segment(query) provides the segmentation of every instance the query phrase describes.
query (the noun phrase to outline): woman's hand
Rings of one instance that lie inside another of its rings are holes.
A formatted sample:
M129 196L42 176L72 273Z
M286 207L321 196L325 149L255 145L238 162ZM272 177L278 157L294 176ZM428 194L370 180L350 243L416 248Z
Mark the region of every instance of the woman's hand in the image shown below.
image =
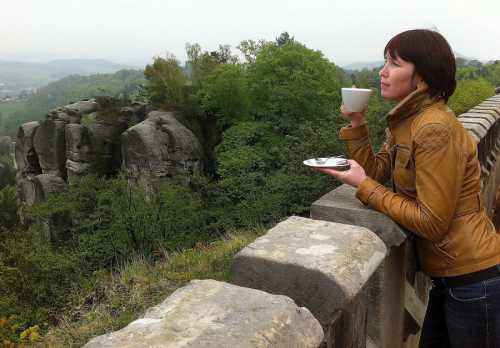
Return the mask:
M334 177L338 180L344 183L357 188L362 181L367 177L364 170L356 161L352 160L348 160L350 165L350 169L346 171L340 171L329 168L313 168L316 170L326 174Z
M351 127L353 128L358 127L366 123L365 112L367 110L365 110L361 112L351 112L347 110L343 104L342 103L340 110L340 111L344 117L345 118L351 121Z

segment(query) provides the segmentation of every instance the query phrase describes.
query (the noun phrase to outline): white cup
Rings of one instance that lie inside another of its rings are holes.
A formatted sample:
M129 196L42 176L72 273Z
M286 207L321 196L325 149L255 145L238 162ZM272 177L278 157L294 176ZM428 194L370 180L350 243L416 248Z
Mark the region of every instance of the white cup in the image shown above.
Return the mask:
M372 89L350 88L341 88L342 100L343 104L347 110L351 112L361 112L365 110L368 104L369 98L372 92Z

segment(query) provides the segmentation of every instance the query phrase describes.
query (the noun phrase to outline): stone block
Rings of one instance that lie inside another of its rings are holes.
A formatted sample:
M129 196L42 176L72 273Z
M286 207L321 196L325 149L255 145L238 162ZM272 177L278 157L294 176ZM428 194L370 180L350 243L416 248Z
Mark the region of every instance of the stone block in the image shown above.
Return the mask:
M476 120L481 120L486 121L485 125L487 125L487 129L494 125L496 121L496 117L489 113L476 111L472 112L471 110L468 112L460 115L459 120L461 122L473 122Z
M462 122L463 127L469 131L477 142L481 141L481 139L483 139L487 132L488 128L485 128L485 126L479 123L472 123Z
M460 117L460 121L465 128L469 129L468 127L472 124L477 125L481 128L475 128L480 132L481 138L485 136L488 131L494 123L494 120L483 118L485 117L469 117L465 116L467 117Z
M84 348L136 348L148 347L163 348L252 348L256 347L297 348L317 348L323 339L323 332L319 323L306 308L299 307L287 296L273 295L258 290L250 289L212 280L191 281L187 286L177 290L161 304L148 310L144 316L118 331L94 338L86 344Z
M482 107L478 106L469 110L468 112L474 113L487 114L492 115L495 119L496 120L500 118L500 109L488 107Z
M416 256L412 245L411 234L387 216L364 205L355 196L355 189L347 185L342 185L313 203L310 214L312 218L344 223L366 227L375 233L385 242L388 253L382 264L369 280L364 291L365 295L364 299L368 307L368 321L367 330L368 334L377 346L388 348L401 348L406 329L404 325L405 311L405 294L406 284L417 285L416 268ZM410 278L411 284L405 280Z
M277 225L237 254L233 260L232 271L232 282L238 285L259 289L272 293L290 296L297 304L308 308L323 325L329 325L335 311L346 307L358 294L385 257L387 250L383 242L373 233L366 228L331 222L315 220L293 216Z
M331 221L364 227L372 231L382 239L388 248L402 244L407 238L408 232L390 218L366 206L355 198L355 188L347 185L341 185L340 187L326 194L312 204L311 209L311 218L321 220Z

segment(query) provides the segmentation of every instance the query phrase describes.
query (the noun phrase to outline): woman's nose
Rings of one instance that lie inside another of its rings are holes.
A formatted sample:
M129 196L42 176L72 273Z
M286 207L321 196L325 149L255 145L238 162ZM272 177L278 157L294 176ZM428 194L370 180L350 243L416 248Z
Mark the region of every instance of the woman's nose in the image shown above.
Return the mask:
M379 72L379 76L381 77L383 76L387 76L387 72L386 65L384 65Z

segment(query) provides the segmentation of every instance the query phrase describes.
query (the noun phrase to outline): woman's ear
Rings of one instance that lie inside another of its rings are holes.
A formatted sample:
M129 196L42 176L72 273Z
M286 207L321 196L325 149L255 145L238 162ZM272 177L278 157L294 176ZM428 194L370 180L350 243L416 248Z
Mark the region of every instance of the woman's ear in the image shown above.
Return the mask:
M417 73L415 72L414 76L413 77L413 81L414 89L422 89L428 86L421 76Z
M420 79L420 80L417 84L417 89L426 89L428 88L428 84L422 79Z

